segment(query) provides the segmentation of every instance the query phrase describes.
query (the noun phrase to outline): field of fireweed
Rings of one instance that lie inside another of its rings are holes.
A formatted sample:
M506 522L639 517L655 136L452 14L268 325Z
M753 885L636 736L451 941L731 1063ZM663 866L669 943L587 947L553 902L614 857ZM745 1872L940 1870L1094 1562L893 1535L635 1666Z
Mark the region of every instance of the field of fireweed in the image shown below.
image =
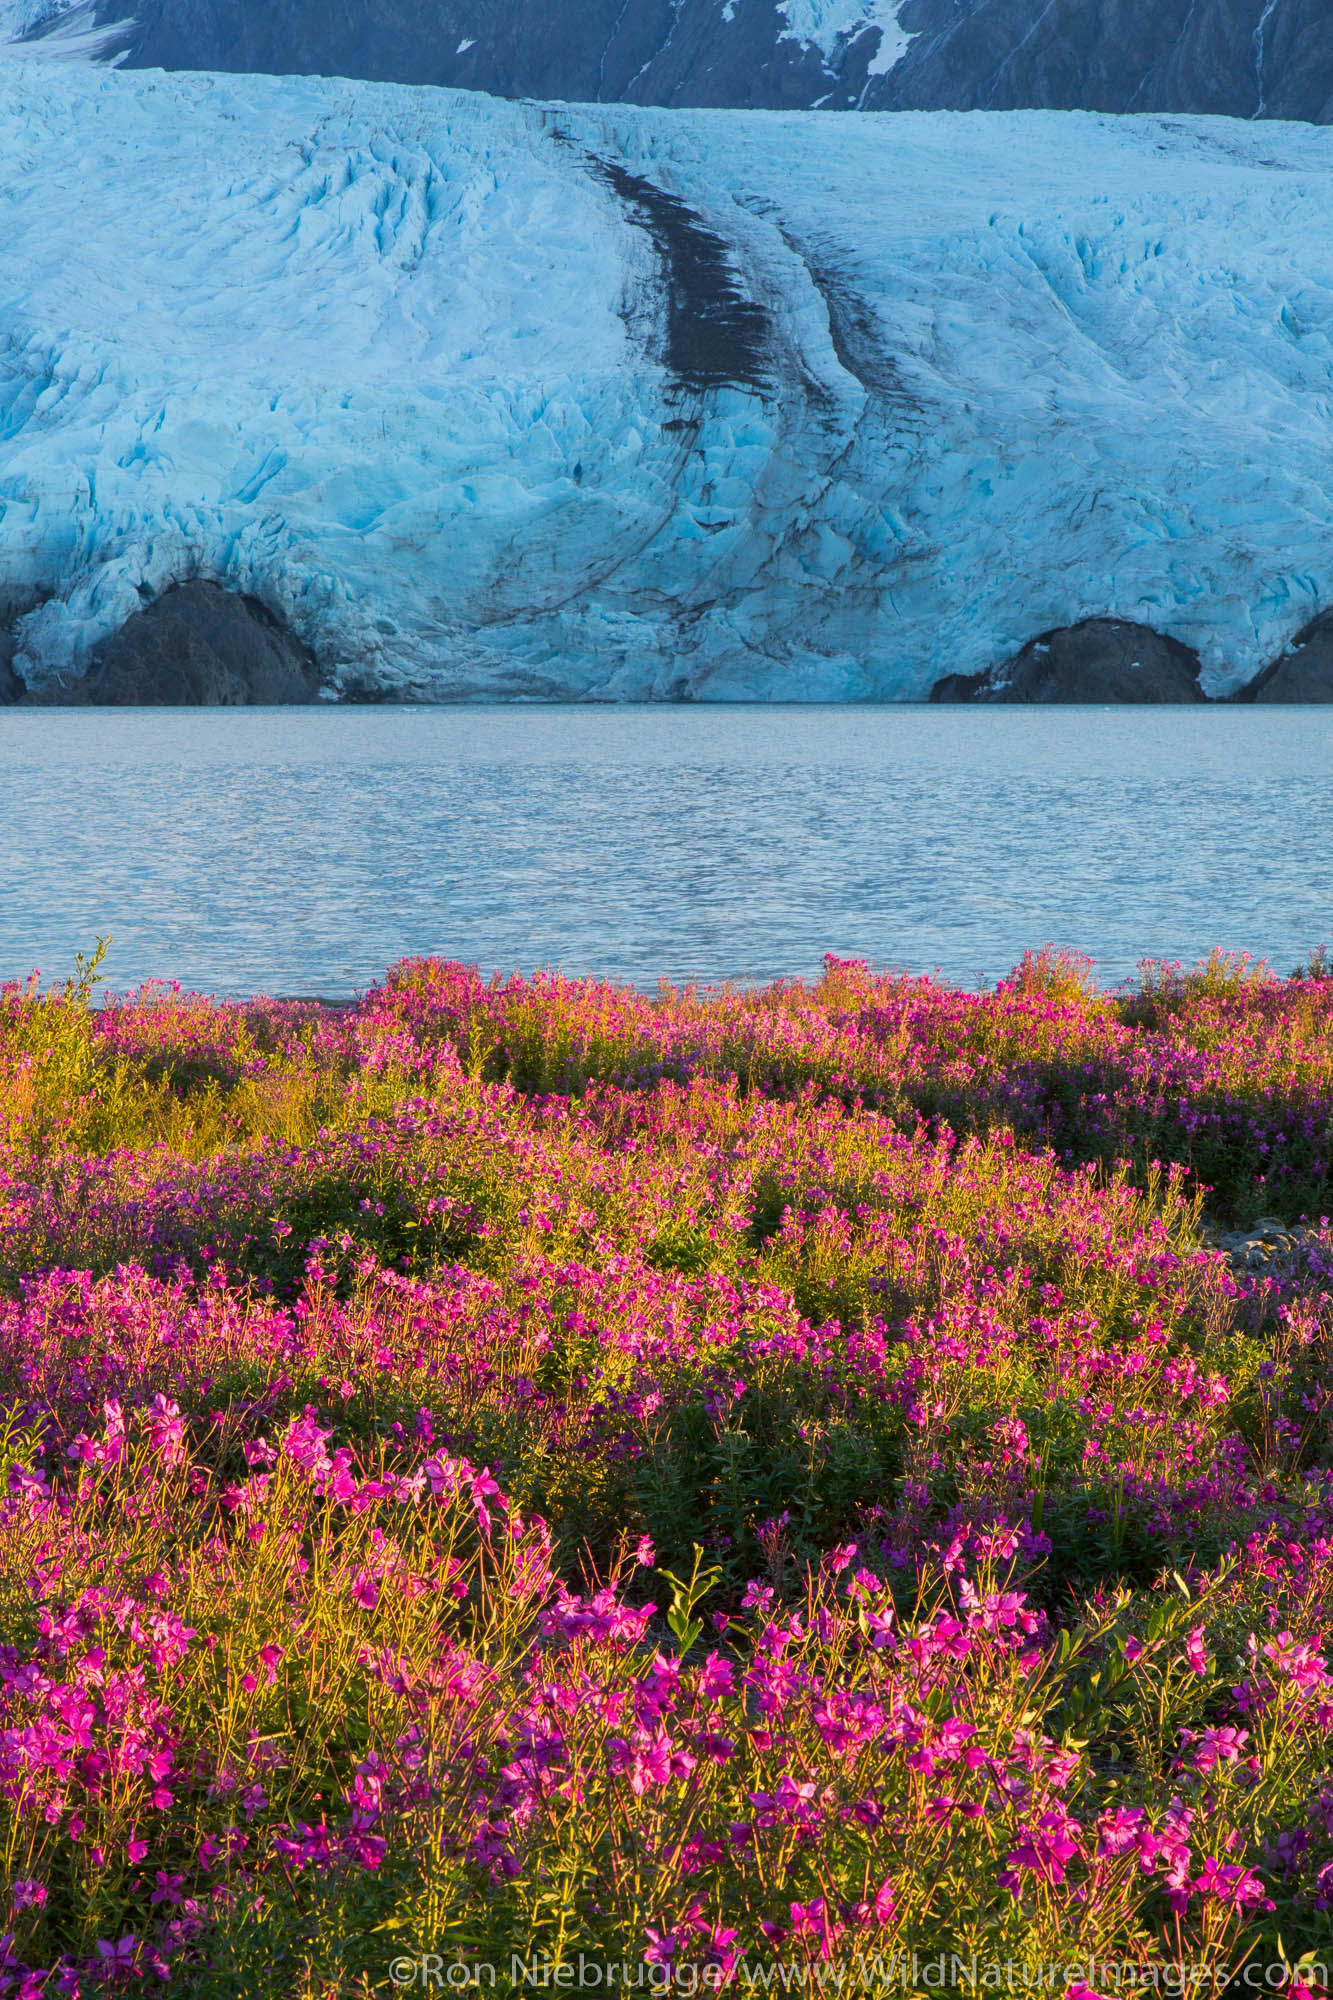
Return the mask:
M1193 973L1150 965L1130 992L1100 993L1080 961L1043 952L983 996L831 960L818 986L653 997L554 978L488 984L456 964L403 963L356 1007L211 1003L162 989L99 1005L88 969L61 990L0 989L0 1993L92 1995L142 1982L174 1994L278 1996L606 1987L1090 1992L1295 1990L1333 1953L1333 1200L1333 981L1324 955L1290 981L1220 957ZM1265 1261L1214 1246L1262 1217L1294 1226Z

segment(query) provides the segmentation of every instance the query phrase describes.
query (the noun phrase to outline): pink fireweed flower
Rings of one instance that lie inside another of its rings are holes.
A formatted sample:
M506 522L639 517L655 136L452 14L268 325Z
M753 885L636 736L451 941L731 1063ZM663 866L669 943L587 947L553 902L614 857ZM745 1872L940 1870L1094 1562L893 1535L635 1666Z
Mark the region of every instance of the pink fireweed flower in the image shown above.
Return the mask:
M843 1934L845 1926L835 1918L825 1898L817 1898L807 1904L792 1902L790 1906L790 1935L793 1940L807 1940L818 1945L820 1960L831 1959L838 1938Z
M384 1799L386 1779L385 1769L377 1753L373 1752L357 1767L350 1790L344 1795L353 1810L353 1825L362 1831L372 1826L380 1815Z
M366 1610L373 1611L379 1603L380 1585L376 1578L364 1570L359 1570L351 1580L350 1594L354 1602Z
M1212 1771L1221 1763L1234 1763L1242 1756L1249 1741L1248 1731L1230 1726L1215 1728L1207 1728L1200 1732L1194 1748L1194 1765L1202 1774Z
M699 1693L707 1700L714 1703L735 1693L735 1668L714 1650L697 1672L695 1684Z
M628 1607L609 1588L601 1589L586 1601L557 1582L552 1603L541 1613L537 1626L543 1637L565 1636L571 1638L583 1637L634 1643L642 1638L655 1613L654 1606Z
M609 1766L615 1772L628 1775L631 1789L636 1797L642 1797L652 1786L664 1786L676 1778L688 1776L698 1763L692 1754L674 1742L665 1728L651 1734L640 1731L630 1740L613 1736L608 1743Z
M184 1461L185 1422L178 1404L159 1393L154 1396L148 1412L147 1427L149 1441L154 1452L166 1467L175 1467Z
M1200 1625L1193 1628L1187 1638L1184 1651L1187 1664L1194 1673L1201 1676L1207 1674L1212 1663L1212 1657L1206 1652L1204 1627Z
M327 1442L333 1433L320 1427L315 1420L315 1411L308 1405L303 1415L293 1420L281 1441L282 1456L313 1479L321 1479L330 1471L332 1463L326 1449Z
M126 1438L125 1421L122 1407L118 1401L108 1399L103 1405L105 1431L101 1440L95 1440L80 1432L66 1449L66 1456L87 1463L102 1465L119 1463L124 1453Z
M1020 1418L1005 1419L995 1425L993 1434L1000 1449L1002 1466L1013 1462L1022 1463L1029 1458L1031 1451L1029 1435L1026 1426Z
M289 1832L274 1833L273 1838L274 1849L291 1867L298 1871L309 1865L321 1866L327 1864L332 1853L327 1828L323 1822L313 1826L301 1821L294 1821Z
M96 1952L103 1974L132 1971L138 1956L138 1942L134 1933L129 1933L114 1943L97 1940Z
M853 1922L860 1926L886 1926L893 1921L897 1912L892 1878L886 1878L875 1895L873 1902L863 1902L855 1905L851 1913Z
M1119 1855L1140 1844L1146 1825L1146 1815L1141 1808L1116 1808L1103 1814L1097 1822L1098 1852L1108 1856ZM1147 1865L1150 1869L1154 1862L1149 1859ZM1155 1843L1152 1853L1155 1859Z
M882 1610L867 1605L862 1607L861 1614L872 1647L877 1651L885 1650L894 1642L895 1614L892 1604L888 1604Z
M1297 1642L1290 1631L1283 1631L1276 1639L1263 1644L1260 1649L1261 1656L1279 1674L1290 1681L1303 1694L1327 1684L1329 1677L1316 1645Z
M693 1924L695 1934L689 1946L700 1971L710 1976L704 1982L706 1986L715 1990L722 1985L730 1985L744 1953L744 1947L739 1945L739 1933L736 1929L708 1923L706 1919L699 1918Z
M271 1686L276 1684L277 1676L276 1668L284 1657L283 1649L272 1643L267 1643L259 1648L257 1657L264 1670L266 1684Z
M341 1852L365 1872L376 1872L381 1865L388 1851L388 1842L384 1837L363 1832L354 1828L343 1836L341 1843Z
M1064 1814L1054 1811L1043 1814L1036 1824L1027 1828L1019 1842L1006 1856L1006 1871L1000 1878L1001 1884L1017 1895L1023 1873L1030 1874L1052 1886L1064 1883L1068 1864L1081 1857L1076 1824Z
M1248 1906L1271 1910L1274 1906L1257 1874L1237 1864L1220 1864L1212 1857L1208 1857L1201 1871L1191 1885L1194 1893L1227 1904L1239 1914Z
M808 1828L816 1827L822 1819L822 1810L817 1802L818 1786L812 1781L797 1781L784 1772L773 1792L751 1791L747 1793L748 1802L756 1808L756 1824L762 1828L790 1826Z

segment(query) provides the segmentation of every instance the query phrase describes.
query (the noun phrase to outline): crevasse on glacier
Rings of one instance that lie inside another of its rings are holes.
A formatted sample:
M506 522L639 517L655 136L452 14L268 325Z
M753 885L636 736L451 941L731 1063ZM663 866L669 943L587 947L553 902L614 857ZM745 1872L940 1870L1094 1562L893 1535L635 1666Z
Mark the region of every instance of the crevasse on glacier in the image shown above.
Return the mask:
M17 669L29 684L83 670L100 643L171 582L202 576L257 596L291 621L332 685L422 697L920 698L943 673L981 673L1039 632L1093 616L1142 621L1198 649L1213 693L1244 682L1333 596L1333 131L1069 114L829 116L539 107L445 92L325 81L131 74L25 61L3 72L0 196L0 602L17 620Z

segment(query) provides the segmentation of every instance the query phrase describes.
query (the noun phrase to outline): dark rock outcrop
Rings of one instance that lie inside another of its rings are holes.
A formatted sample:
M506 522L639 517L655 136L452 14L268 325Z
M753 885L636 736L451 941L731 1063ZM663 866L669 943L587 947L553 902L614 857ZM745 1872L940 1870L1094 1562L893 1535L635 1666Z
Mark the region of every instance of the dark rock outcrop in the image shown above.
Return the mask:
M948 675L933 687L930 699L939 703L1078 704L1155 704L1203 702L1198 656L1186 646L1143 625L1112 619L1094 619L1045 633L1027 645L1009 661L980 676Z
M0 623L0 707L12 705L18 702L25 692L25 686L13 669L15 648L12 632Z
M130 21L118 46L132 66L335 75L465 87L504 96L685 106L959 109L1065 108L1333 120L1333 11L1326 0L903 0L898 24L913 37L901 59L876 75L870 69L881 49L881 28L856 21L824 52L793 37L777 0L339 0L94 0L96 21L108 27Z
M1261 1217L1247 1228L1230 1231L1204 1226L1203 1239L1225 1255L1235 1270L1250 1275L1259 1275L1290 1281L1301 1274L1302 1268L1313 1257L1318 1259L1326 1272L1330 1242L1320 1229L1286 1223L1276 1217Z
M27 699L28 690L15 665L19 648L19 626L25 616L40 608L47 594L39 591L0 595L0 707L17 705Z
M1239 702L1273 704L1333 704L1333 612L1327 612L1314 620L1299 633L1289 649L1265 669L1234 698Z
M144 610L133 615L97 655L87 677L57 683L28 698L52 705L142 706L235 706L308 704L318 699L319 679L311 654L266 607L255 599L226 591L212 582L193 582L171 587Z

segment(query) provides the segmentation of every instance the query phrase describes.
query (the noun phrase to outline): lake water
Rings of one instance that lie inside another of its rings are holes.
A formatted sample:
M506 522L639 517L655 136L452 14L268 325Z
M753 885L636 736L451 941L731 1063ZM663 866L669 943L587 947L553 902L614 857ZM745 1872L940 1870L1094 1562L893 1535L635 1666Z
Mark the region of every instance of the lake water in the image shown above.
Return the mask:
M0 712L0 975L64 976L99 934L110 934L109 983L123 988L157 975L215 993L352 994L403 954L440 954L504 971L554 965L638 984L816 973L825 950L980 985L1003 974L1027 946L1053 940L1091 953L1109 982L1147 955L1194 959L1215 944L1265 955L1284 973L1333 932L1333 709L976 709L887 707L751 707L18 711Z

